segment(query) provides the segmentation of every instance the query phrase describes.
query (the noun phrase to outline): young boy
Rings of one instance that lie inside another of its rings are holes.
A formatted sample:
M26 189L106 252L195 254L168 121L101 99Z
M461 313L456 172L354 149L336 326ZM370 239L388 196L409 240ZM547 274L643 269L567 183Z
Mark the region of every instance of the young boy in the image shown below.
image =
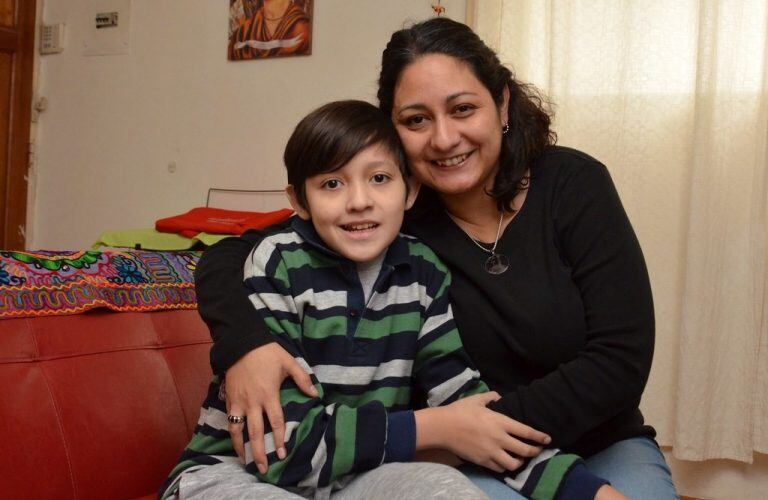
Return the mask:
M388 118L372 105L358 100L329 103L304 117L289 139L284 156L289 182L286 192L297 214L289 227L264 238L246 262L245 281L251 300L282 347L294 356L311 376L319 396L307 397L287 378L280 393L286 426L285 449L275 450L272 434L266 434L269 468L254 463L250 448L246 445L246 466L240 465L229 436L228 422L241 422L241 417L227 415L222 379L214 377L193 438L161 491L162 498L247 497L296 498L296 494L321 498L419 497L443 493L445 498L485 498L461 473L444 465L421 463L397 464L413 460L416 450L443 449L481 464L489 462L491 453L474 439L504 435L504 417L484 407L493 399L463 350L452 316L447 290L451 275L430 249L415 239L399 234L404 212L414 201L418 190L409 184L407 170L397 134ZM576 457L545 450L507 481L526 495L538 498L592 498L605 481L590 475ZM430 407L413 411L413 402Z

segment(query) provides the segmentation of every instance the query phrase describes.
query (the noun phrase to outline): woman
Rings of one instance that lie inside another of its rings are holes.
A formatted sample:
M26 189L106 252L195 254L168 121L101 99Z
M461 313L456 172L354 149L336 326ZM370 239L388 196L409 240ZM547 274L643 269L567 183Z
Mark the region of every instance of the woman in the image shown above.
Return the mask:
M430 245L453 272L452 304L464 345L490 387L504 396L490 407L551 436L553 445L583 455L592 473L605 478L630 498L675 498L669 470L638 407L651 365L654 337L653 307L649 282L641 250L605 166L581 152L555 146L549 117L533 89L516 81L495 55L467 26L438 17L394 33L383 55L378 95L381 109L393 118L413 174L422 184L422 192L403 229ZM262 412L274 428L283 428L277 393L282 379L290 375L309 393L309 380L289 355L275 345L242 292L242 263L258 234L226 241L206 252L198 267L198 295L201 313L210 326L215 340L211 361L217 373L226 371L229 412L246 416L252 443L263 432ZM482 470L466 467L465 472L493 498L518 498L514 492Z

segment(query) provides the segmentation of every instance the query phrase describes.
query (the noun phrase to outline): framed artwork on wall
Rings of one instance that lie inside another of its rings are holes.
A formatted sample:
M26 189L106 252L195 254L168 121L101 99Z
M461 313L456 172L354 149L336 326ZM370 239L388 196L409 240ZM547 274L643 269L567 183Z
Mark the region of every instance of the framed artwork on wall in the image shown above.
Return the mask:
M260 59L311 54L312 36L312 12L314 0L230 0L228 60L241 60Z

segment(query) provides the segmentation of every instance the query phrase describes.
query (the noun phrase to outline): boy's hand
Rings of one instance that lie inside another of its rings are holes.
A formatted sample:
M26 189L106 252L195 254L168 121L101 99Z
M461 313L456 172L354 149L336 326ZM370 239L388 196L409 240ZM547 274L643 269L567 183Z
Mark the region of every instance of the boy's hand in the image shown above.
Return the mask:
M500 398L494 391L465 398L443 407L425 409L416 412L417 434L417 449L432 448L436 447L447 449L463 459L498 472L517 469L524 461L519 457L532 457L541 453L541 446L527 444L524 440L545 445L552 441L547 435L501 414L487 408L487 404Z
M260 473L265 474L267 470L264 435L264 413L269 422L274 436L275 448L280 459L285 457L284 441L285 425L279 397L281 385L284 379L290 376L301 390L309 396L316 397L317 393L309 376L288 352L277 343L273 342L253 350L241 358L226 371L226 401L228 415L246 416L249 439L254 461ZM244 443L242 429L243 424L229 423L229 429L233 446L242 463L245 463Z

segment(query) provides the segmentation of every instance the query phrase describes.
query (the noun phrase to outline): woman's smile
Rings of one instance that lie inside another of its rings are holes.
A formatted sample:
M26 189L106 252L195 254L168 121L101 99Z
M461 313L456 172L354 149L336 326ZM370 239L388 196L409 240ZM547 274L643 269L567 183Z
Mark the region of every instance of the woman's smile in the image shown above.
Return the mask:
M453 167L462 164L472 153L471 151L470 153L466 153L455 156L449 158L434 160L432 162L441 167Z

